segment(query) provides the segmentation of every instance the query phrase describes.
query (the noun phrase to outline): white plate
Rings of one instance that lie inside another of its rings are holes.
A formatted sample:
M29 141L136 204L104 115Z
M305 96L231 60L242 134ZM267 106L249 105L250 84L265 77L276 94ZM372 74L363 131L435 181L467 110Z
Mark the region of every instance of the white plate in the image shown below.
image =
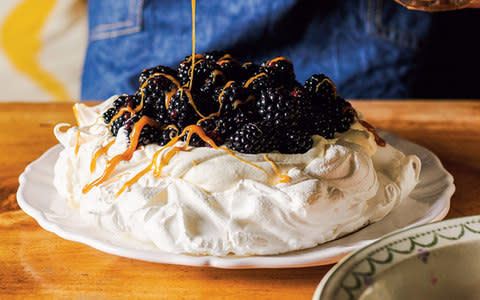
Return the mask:
M480 263L478 256L480 249L480 215L453 219L399 231L383 238L357 251L346 257L327 273L318 286L313 297L314 300L385 299L393 300L400 299L480 299Z
M366 245L393 231L407 227L423 224L443 219L449 210L450 199L454 191L453 178L443 167L438 158L428 150L388 132L379 132L389 143L406 154L415 154L422 160L422 169L419 183L407 199L382 220L344 237L310 249L278 255L241 257L231 256L224 257L204 256L194 256L162 252L152 244L143 243L124 236L99 229L87 224L81 219L79 212L58 195L53 185L53 168L62 146L58 145L50 149L39 158L28 166L20 177L20 186L17 192L17 200L20 206L26 213L35 218L41 227L66 239L83 243L105 252L131 258L154 262L198 266L210 266L222 268L277 268L317 266L336 262L349 253Z

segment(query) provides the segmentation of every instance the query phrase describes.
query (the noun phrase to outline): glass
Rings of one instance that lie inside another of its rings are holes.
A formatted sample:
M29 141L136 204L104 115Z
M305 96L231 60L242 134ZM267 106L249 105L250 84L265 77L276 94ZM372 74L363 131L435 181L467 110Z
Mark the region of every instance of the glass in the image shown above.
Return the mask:
M412 9L426 11L438 11L453 10L463 8L476 1L468 0L394 0L407 8Z

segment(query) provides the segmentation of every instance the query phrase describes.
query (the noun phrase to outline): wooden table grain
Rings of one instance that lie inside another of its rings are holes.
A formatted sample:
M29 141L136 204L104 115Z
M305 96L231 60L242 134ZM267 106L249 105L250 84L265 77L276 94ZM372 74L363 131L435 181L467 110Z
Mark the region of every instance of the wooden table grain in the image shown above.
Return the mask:
M83 244L65 240L39 227L35 220L24 213L17 204L15 195L18 187L18 177L27 165L56 143L52 130L55 124L61 122L75 122L70 104L40 103L1 103L0 108L0 213L0 298L60 298L93 299L134 298L172 299L177 298L310 299L318 283L332 266L291 269L226 270L202 267L191 267L143 262L103 253ZM480 214L480 101L353 101L354 106L375 126L390 131L428 148L437 154L446 167L454 175L456 188L448 218Z

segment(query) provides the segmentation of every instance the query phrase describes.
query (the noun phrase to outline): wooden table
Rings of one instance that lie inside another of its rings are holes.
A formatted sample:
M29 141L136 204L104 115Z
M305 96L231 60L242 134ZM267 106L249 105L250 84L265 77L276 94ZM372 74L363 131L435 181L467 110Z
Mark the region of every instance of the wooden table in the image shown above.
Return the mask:
M310 299L318 283L331 266L291 269L228 270L199 267L190 267L143 262L103 253L85 245L65 240L39 227L35 220L18 208L15 195L18 187L18 177L25 167L47 149L57 143L52 133L53 126L59 122L75 122L70 104L60 104L2 103L0 107L0 203L0 298L52 298L100 299L109 298L211 298ZM381 102L354 101L354 106L362 112L367 120L378 127L388 130L428 148L437 154L454 177L457 190L452 200L452 206L447 218L480 214L480 102L470 101L454 102L433 101L427 102L415 101Z

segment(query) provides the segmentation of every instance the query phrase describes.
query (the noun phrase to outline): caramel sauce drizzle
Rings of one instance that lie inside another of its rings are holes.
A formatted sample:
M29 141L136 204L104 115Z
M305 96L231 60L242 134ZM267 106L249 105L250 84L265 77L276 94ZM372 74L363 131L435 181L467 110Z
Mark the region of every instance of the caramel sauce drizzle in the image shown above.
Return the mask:
M172 76L168 74L162 73L158 72L160 73L155 73L148 77L145 81L140 88L142 100L141 104L143 108L143 103L144 95L143 90L146 86L151 78L158 76L161 76L166 78L172 82L176 87L166 93L165 94L165 105L168 110L170 100L172 96L176 93L177 90L181 88L181 86L179 82Z
M291 181L291 177L290 177L286 174L282 174L275 163L266 155L268 154L263 154L265 160L271 164L274 170L274 171L280 179L279 182L282 183L286 183Z
M267 64L267 65L271 67L273 63L278 62L276 61L280 61L282 60L290 62L288 59L282 56L278 57L277 57L268 61Z
M96 167L96 162L99 157L108 151L109 148L114 144L115 140L115 139L111 141L107 144L108 145L103 146L95 152L95 153L90 165L90 172L92 173L95 171Z
M79 129L76 133L76 141L75 148L74 152L77 157L79 149L80 143L80 135L81 133Z
M155 127L159 127L159 125L152 119L144 115L134 126L132 132L130 136L130 144L124 153L116 155L112 159L107 162L107 165L102 175L93 181L87 184L82 190L83 193L87 193L89 191L95 186L97 186L105 181L110 176L117 165L122 161L126 161L130 160L133 154L137 147L140 134L142 130L145 125L149 125Z
M79 125L79 114L77 109L75 105L73 107L74 116L78 125Z
M205 118L205 116L200 112L196 106L195 102L194 102L193 98L189 89L186 89L182 88L182 91L185 91L186 94L190 104L193 108L194 110L197 114L199 116L202 118Z
M111 126L114 121L123 115L124 112L128 112L132 115L135 114L135 111L129 107L123 107L113 116L108 125Z
M268 173L262 168L235 155L230 149L217 146L213 140L206 135L202 128L196 125L189 125L183 130L181 134L173 138L155 153L151 162L147 167L138 173L124 184L121 189L117 192L117 196L124 192L129 187L137 181L144 175L153 169L153 173L154 177L159 177L164 166L168 165L171 159L180 151L186 151L193 134L197 134L199 137L213 148L225 151L226 153L247 164L260 170L268 176ZM175 147L169 150L161 159L159 165L157 162L160 155L166 148L171 147L179 141L179 140L187 134L187 139L184 145L179 147Z
M319 87L326 81L327 82L333 87L333 91L335 95L336 98L338 95L336 91L336 86L330 79L326 78L323 79L323 80L316 85L315 92L318 92Z
M234 83L236 82L232 80L233 81L228 81L222 89L222 90L219 95L218 97L218 101L220 105L220 109L223 105L222 100L223 94L224 96L225 91L228 87Z
M253 76L246 81L244 85L245 89L246 88L256 79L262 76L266 76L266 73L263 72L258 74L254 76Z
M386 144L385 140L380 137L376 131L375 127L370 124L364 120L358 119L358 122L370 132L374 135L374 138L377 145L381 147L385 147L386 145Z
M196 12L195 14L196 6L196 0L191 0L192 14L192 54L191 75L189 87L191 89L193 85L194 69L196 64L195 61L195 43L196 39L195 28L195 18Z
M250 101L254 100L255 98L255 96L254 95L250 95L243 101L239 100L235 100L234 105L234 110L237 109L238 105L242 105L248 103Z
M196 54L194 55L195 59L203 59L205 58L203 54ZM188 57L188 59L186 61L187 63L191 61L192 59L192 57Z

